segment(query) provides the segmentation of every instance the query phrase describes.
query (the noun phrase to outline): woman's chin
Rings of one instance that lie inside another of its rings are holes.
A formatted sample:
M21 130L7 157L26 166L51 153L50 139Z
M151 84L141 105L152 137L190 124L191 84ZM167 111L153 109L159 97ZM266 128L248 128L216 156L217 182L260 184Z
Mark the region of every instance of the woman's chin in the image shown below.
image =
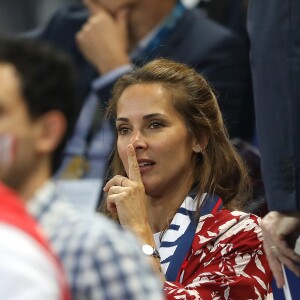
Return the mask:
M145 190L146 195L151 196L153 193L155 188L154 185L146 181L144 182L143 182Z

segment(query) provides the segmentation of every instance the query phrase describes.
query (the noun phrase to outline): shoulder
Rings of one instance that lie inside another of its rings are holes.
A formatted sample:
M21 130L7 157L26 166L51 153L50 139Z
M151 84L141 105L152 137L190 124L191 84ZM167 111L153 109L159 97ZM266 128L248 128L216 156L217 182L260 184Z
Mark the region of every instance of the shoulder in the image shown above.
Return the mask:
M198 35L198 39L203 39L204 37L208 37L210 41L214 41L222 39L228 39L233 41L237 41L241 42L242 40L240 37L228 28L207 17L201 10L196 8L192 9L187 9L186 13L182 19L182 23L178 23L183 27L188 27L191 35Z
M54 250L61 260L68 277L73 293L81 295L89 294L91 299L105 298L107 291L111 291L111 299L150 299L145 296L150 295L155 299L159 299L160 285L142 252L136 239L131 233L123 231L119 226L104 216L91 212L83 211L70 200L61 195L59 189L51 182L42 189L31 202L30 211L39 221ZM120 287L114 291L116 284Z
M102 298L109 291L111 294L112 299L162 299L162 287L152 268L148 263L147 259L142 252L138 242L134 235L122 229L116 224L102 215L95 215L92 219L84 221L77 225L79 231L82 225L86 226L82 233L81 237L77 234L77 239L80 243L76 253L69 251L67 262L74 261L73 266L78 266L77 280L81 281L81 289L87 289L92 290L96 299L101 293L105 294L99 298ZM85 235L85 242L81 239ZM114 290L117 283L118 289Z
M33 34L33 37L46 40L54 43L59 45L62 44L62 45L66 44L66 40L69 43L74 40L74 36L81 28L88 18L89 14L86 8L83 5L80 4L76 5L64 5L58 8L50 18L46 24L38 30L36 34Z
M14 226L11 226L7 224L0 223L0 239L9 242L0 244L0 280L1 284L0 297L2 299L20 298L25 299L58 299L60 293L56 265L53 259L36 241L29 235ZM18 286L17 290L11 289L12 284ZM28 276L28 274L34 274L34 276Z
M172 52L175 52L175 59L177 54L180 58L185 57L184 52L185 54L188 48L189 54L189 59L194 64L200 64L206 61L211 57L214 57L212 61L216 61L216 53L220 53L228 59L231 57L235 60L247 55L247 49L243 40L237 35L227 28L209 19L198 9L188 10L187 11L169 38L169 44L177 46L172 48Z
M192 251L195 259L199 258L202 263L213 262L211 268L218 268L222 265L221 261L226 261L230 264L229 268L234 265L235 277L245 273L249 274L244 278L247 282L250 278L257 276L261 276L265 282L269 284L271 275L265 254L263 248L263 238L261 229L259 224L261 220L257 216L237 211L223 210L214 214L204 216L200 219L192 247ZM253 283L257 281L255 279Z
M65 201L57 201L56 203L42 220L44 229L46 229L53 246L60 257L70 279L72 288L83 293L90 293L93 299L105 297L106 292L110 290L113 294L110 299L139 299L153 299L158 299L161 295L161 288L159 283L141 250L137 240L131 233L123 230L116 224L101 214L84 213ZM116 283L118 285L118 289L114 291ZM55 220L55 224L50 220Z
M56 236L71 236L74 245L75 241L89 240L89 243L86 244L78 243L78 246L84 247L88 250L87 244L91 246L90 251L96 251L96 245L100 246L106 244L111 246L117 241L120 246L129 243L126 241L133 239L131 234L122 230L117 224L103 215L95 212L88 212L80 210L77 206L71 203L71 200L67 199L59 194L57 194L55 199L47 210L43 215L41 221L44 228L46 228L47 232L51 234L53 238L57 239Z
M254 230L261 227L260 226L261 219L257 216L253 214L247 213L240 211L232 211L225 209L221 209L223 210L217 212L213 214L208 214L200 217L197 231L198 230L202 230L205 225L206 229L208 226L215 231L217 231L221 234L233 228L243 230L243 229L250 230Z
M75 22L75 21L79 22L83 22L88 18L89 14L88 10L81 4L72 4L70 5L63 5L58 8L54 13L50 19L50 20L55 18L67 21L68 22Z
M214 214L210 214L200 217L197 229L196 234L199 238L197 242L199 244L205 241L205 243L227 242L236 243L243 242L240 238L245 238L254 245L260 248L263 240L262 232L260 226L260 218L254 215L238 211L230 211L225 209L218 212Z
M167 283L166 290L168 294L187 294L192 290L199 299L259 299L264 299L269 292L272 278L265 254L264 254L260 237L259 219L255 216L241 212L223 210L214 214L209 214L202 217L200 219L191 250L191 254L186 262L182 281L185 287L179 286L174 283Z
M1 243L0 247L0 251L3 255L3 253L9 254L8 257L14 257L17 259L24 260L24 264L28 258L28 265L35 264L40 265L47 264L47 261L52 263L54 260L52 256L48 254L44 247L42 247L38 241L20 228L17 228L16 226L5 223L0 222L0 232L1 240L9 240L9 243ZM1 263L5 263L6 262L0 259Z

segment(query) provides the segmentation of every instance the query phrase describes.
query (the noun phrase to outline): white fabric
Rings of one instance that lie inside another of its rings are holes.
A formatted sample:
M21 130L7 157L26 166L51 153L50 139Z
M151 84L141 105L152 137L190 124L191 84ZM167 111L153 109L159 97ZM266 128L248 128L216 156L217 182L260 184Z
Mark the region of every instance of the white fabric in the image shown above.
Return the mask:
M201 0L182 0L182 2L186 7L191 8L196 6L197 4L201 2ZM208 2L207 0L203 2Z
M55 266L52 260L41 246L29 236L18 229L9 225L4 224L0 224L0 300L56 300L60 299L60 292Z
M171 243L175 243L174 246L163 247L162 245L158 248L161 258L161 266L164 274L166 274L169 266L169 262L165 263L162 262L166 260L171 256L173 256L175 252L177 247L176 242L185 232L190 224L191 220L189 216L178 211L175 215L170 225L177 226L179 227L175 230L168 229L163 236L162 241ZM192 197L188 196L183 202L180 208L191 211L196 211L196 202Z

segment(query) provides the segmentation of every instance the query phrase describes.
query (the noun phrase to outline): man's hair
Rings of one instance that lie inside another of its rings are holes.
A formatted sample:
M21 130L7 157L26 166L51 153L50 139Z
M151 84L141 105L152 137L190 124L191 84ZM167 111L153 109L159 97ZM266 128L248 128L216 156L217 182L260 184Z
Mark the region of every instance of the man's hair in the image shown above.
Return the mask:
M66 133L52 156L52 174L56 171L60 164L64 147L68 138L72 132L79 110L78 101L76 95L76 83L74 69L71 61L69 57L51 46L42 42L29 39L19 38L0 37L0 63L7 63L13 65L18 74L21 86L21 94L29 112L29 116L33 119L37 118L50 111L56 110L61 112L65 116L67 123Z

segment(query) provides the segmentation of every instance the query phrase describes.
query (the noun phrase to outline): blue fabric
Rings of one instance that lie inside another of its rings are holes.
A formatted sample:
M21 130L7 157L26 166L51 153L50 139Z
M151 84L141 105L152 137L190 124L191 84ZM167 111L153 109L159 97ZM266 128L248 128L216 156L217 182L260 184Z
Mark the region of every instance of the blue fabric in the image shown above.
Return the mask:
M300 211L300 113L300 86L299 82L300 74L300 53L299 49L300 31L300 0L251 0L248 12L248 28L251 44L251 51L250 55L252 68L258 143L261 155L262 171L269 207L273 211Z
M292 299L295 300L300 298L299 296L300 282L300 278L298 277L293 273L286 267L285 268L286 274L291 294ZM286 300L283 289L279 289L277 288L275 280L273 280L272 284L273 294L274 300Z
M178 245L174 254L174 255L161 262L163 263L170 263L167 273L165 275L167 281L176 281L180 268L185 258L189 251L192 244L197 226L196 222L192 221L188 227L184 235L180 238L174 242L162 242L161 247L171 247L175 245ZM194 212L185 210L186 211L179 210L178 213L185 214L189 215L192 220Z
M170 263L170 264L166 273L165 276L168 281L176 281L178 274L183 263L185 259L191 248L195 235L198 223L198 220L195 220L195 211L185 209L181 207L176 214L188 215L191 221L188 227L185 232L180 238L173 242L162 241L161 247L172 247L178 245L173 255L169 257L161 263ZM201 205L200 216L202 216L211 213L216 204L220 197L211 197L207 196L202 206ZM167 230L179 230L179 228L170 226ZM223 207L220 205L219 210Z

